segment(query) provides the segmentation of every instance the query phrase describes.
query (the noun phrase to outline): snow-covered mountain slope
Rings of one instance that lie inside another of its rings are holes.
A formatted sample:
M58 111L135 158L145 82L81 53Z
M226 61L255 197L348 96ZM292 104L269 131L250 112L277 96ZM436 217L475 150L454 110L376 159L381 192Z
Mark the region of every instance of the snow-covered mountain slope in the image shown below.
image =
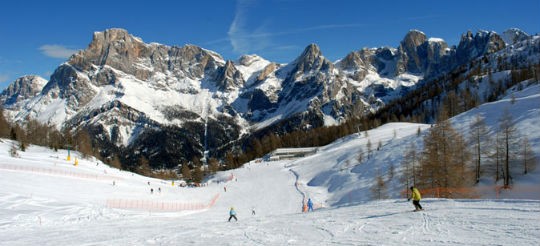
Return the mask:
M114 155L129 155L124 162L132 163L142 156L154 163L164 163L169 168L201 156L206 144L212 154L221 152L232 143L259 131L284 133L296 130L339 124L353 117L376 111L390 101L404 95L420 81L439 76L480 57L501 53L489 59L495 60L499 57L513 57L509 52L520 52L516 49L505 49L506 45L499 35L493 32L480 31L474 35L470 32L462 36L460 44L456 47L450 47L441 39L427 37L422 31L410 30L397 47L367 48L352 52L336 63L330 62L316 44L309 44L294 61L287 64L276 64L255 55L242 56L237 62L227 61L215 52L193 45L171 46L155 43L146 43L122 29L115 28L95 33L88 47L72 56L55 70L46 85L39 87L40 93L23 93L31 84L14 86L0 95L0 99L10 121L22 124L29 118L73 132L87 130L105 158ZM537 62L537 38L523 34L514 46L529 50L527 61ZM157 146L155 141L166 138L171 140ZM205 135L204 124L208 121L209 134ZM504 62L515 65L512 59ZM20 80L18 84L29 80Z
M431 125L404 123L390 123L363 133L349 136L330 145L321 148L321 152L309 157L297 160L289 165L293 171L304 174L299 176L299 182L308 194L328 206L339 206L372 200L374 195L371 190L378 176L384 177L388 193L384 195L393 198L397 198L401 195L400 191L406 190L401 180L405 167L402 166L403 155L413 142L419 154L423 149L423 137L429 129ZM483 105L454 117L451 121L454 128L465 137L470 136L470 125L478 115L483 118L491 136L496 136L499 129L499 124L504 111L510 112L520 137L527 137L537 160L540 160L540 85L536 84L519 91L515 91L501 100ZM484 178L476 188L483 198L494 198L499 195L503 197L540 199L540 168L536 167L536 172L525 175L515 174L514 180L517 184L515 191L501 194L497 194L496 190L497 186L491 178ZM358 157L361 152L363 161L359 162ZM370 155L368 145L371 145L372 150Z
M176 245L180 244L201 245L223 244L232 245L317 245L348 244L427 245L486 245L497 244L534 245L540 235L540 224L537 218L540 214L540 167L525 175L515 174L512 189L496 192L497 184L487 178L475 187L480 200L450 199L437 199L425 194L422 203L424 211L412 213L413 206L402 197L403 184L398 181L404 169L401 165L405 149L413 142L420 152L422 148L422 136L430 129L428 124L392 123L358 134L354 134L322 147L314 155L295 160L251 162L238 169L220 172L208 179L203 187L179 187L180 181L162 180L150 178L112 168L92 158L86 159L72 151L68 162L66 150L53 151L40 146L29 146L25 152L17 151L17 156L9 155L18 143L0 138L0 231L1 245L153 245L157 244ZM478 115L484 118L489 131L496 131L502 114L506 109L513 116L516 128L529 139L534 155L540 158L540 85L533 84L498 101L485 104L450 119L454 128L465 135L469 130L469 123ZM378 200L371 189L376 185L376 175L387 176L394 165L394 177L387 181L386 200ZM301 213L302 205L309 196L315 202L315 212ZM238 213L238 222L227 222L229 208L233 206ZM363 152L363 161L358 163L358 152ZM368 141L373 148L369 154Z
M385 125L367 133L368 138L384 140L382 148L374 153L370 161L355 167L347 164L347 159L354 157L357 149L365 146L365 138L353 135L321 148L317 155L294 161L251 162L238 169L218 173L203 187L178 187L179 181L175 182L149 178L112 168L94 159L83 159L75 152L71 152L71 160L67 161L67 150L56 151L31 145L25 152L18 151L19 158L8 155L15 142L0 139L0 214L0 245L212 245L216 244L235 245L321 245L346 244L427 245L500 244L533 245L540 235L540 224L536 218L540 215L538 197L525 197L521 200L504 199L456 200L426 198L421 201L426 211L412 213L413 206L403 198L399 198L399 189L392 199L374 201L369 199L371 192L366 188L373 186L374 165L382 171L389 167L379 162L392 159L399 164L399 143L404 146L407 141L417 141L416 132L417 128L426 129L426 125L401 123ZM315 201L315 212L301 213L303 199L309 196ZM235 207L239 221L227 222L229 207ZM536 185L539 177L537 170L534 174ZM331 204L338 197L342 197L341 202ZM359 180L352 180L351 175L357 176ZM328 177L333 177L327 182L323 181ZM517 187L523 180L517 180Z

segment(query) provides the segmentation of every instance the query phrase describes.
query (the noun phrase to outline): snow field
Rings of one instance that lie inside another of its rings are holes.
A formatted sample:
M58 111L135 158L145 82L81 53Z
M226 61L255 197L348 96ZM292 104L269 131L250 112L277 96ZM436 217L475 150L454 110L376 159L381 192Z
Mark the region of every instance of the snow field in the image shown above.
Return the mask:
M403 153L410 143L415 143L418 150L422 149L421 139L430 125L403 123L392 123L369 131L351 135L320 148L318 153L305 158L294 160L245 164L242 168L221 172L210 178L206 186L195 188L173 186L171 181L150 178L112 168L94 159L83 159L74 151L70 157L78 159L78 165L66 160L67 150L56 151L31 145L25 152L18 151L19 157L11 157L8 151L17 143L0 138L0 245L246 245L537 245L540 234L540 168L526 175L515 175L512 190L502 190L497 197L494 187L498 185L487 178L483 179L477 190L482 200L426 198L420 202L426 211L414 212L412 204L401 197L402 185L399 181L400 165ZM478 114L483 115L492 132L496 129L498 118L505 107L515 116L518 129L528 136L533 150L538 158L540 146L540 123L539 105L540 86L535 85L514 94L516 99L514 103L507 98L497 102L486 104L452 119L453 126L462 133L468 129L468 122ZM387 199L375 200L372 190L377 174L386 174L393 164L396 169L396 177L388 180ZM311 213L301 213L302 203L309 196L319 208ZM107 203L113 201L139 201L154 205L142 205L134 208ZM158 204L201 204L206 206L184 209L170 209ZM238 222L227 222L230 207L237 211ZM372 143L373 152L368 159L367 146L368 139ZM364 162L356 161L359 149L363 150ZM379 140L382 144L380 151L376 150ZM421 128L421 135L417 136L417 129Z

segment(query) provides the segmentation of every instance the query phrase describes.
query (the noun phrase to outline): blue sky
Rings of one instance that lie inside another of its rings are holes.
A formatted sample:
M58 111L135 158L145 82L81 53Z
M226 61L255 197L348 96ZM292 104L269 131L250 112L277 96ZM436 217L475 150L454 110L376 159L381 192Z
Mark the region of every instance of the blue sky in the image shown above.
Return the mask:
M341 58L351 51L366 47L397 46L409 29L419 29L429 37L442 38L452 45L458 43L461 34L467 31L490 30L501 32L512 27L517 27L530 34L540 33L540 0L519 0L509 1L487 0L449 1L411 1L299 0L257 0L135 1L94 0L90 1L19 1L3 1L0 11L0 89L4 89L13 80L27 74L37 74L47 79L57 66L66 60L74 51L86 48L91 40L93 32L115 27L123 28L147 42L156 42L168 45L194 44L220 53L225 59L236 60L241 54L257 54L269 60L284 63L292 61L310 43L317 43L326 57L333 61Z

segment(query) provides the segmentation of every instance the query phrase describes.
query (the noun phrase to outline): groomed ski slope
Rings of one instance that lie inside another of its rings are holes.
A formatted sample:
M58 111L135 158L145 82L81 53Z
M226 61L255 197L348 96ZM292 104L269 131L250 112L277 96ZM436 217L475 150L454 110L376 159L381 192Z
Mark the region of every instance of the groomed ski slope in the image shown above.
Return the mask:
M422 202L426 210L421 212L412 212L413 206L404 199L392 199L361 203L350 206L317 209L314 213L301 213L302 194L294 187L298 180L291 170L292 161L252 163L242 168L218 174L209 185L197 188L184 188L173 186L168 182L148 178L110 168L99 162L82 159L78 160L78 167L65 160L66 151L54 152L45 148L32 146L25 152L19 152L21 158L12 158L7 154L12 142L3 139L0 145L0 207L0 245L343 245L534 245L540 237L540 202L536 200L461 200L427 199ZM216 194L220 195L212 206L201 210L165 211L153 207L153 211L137 209L115 209L107 206L107 199L143 200L147 201L187 203L208 203ZM239 222L227 222L228 210L233 205L238 213ZM316 204L323 204L320 200L314 199ZM17 171L12 166L23 167ZM150 187L154 189L154 194L150 194ZM257 215L251 215L253 207Z
M53 151L44 147L31 146L24 152L18 151L19 158L9 155L11 147L18 143L0 138L0 245L262 245L520 245L537 245L540 238L540 167L526 175L515 175L512 190L494 193L495 183L488 177L484 177L478 186L479 200L455 200L428 198L421 200L426 211L412 212L414 206L399 195L404 186L399 181L403 169L400 165L404 151L412 142L421 151L421 139L430 125L403 123L392 123L369 131L351 135L323 147L314 155L295 160L244 164L242 168L219 173L208 180L208 186L194 188L180 187L172 182L149 178L111 168L95 159L83 159L76 152L71 152L71 161L66 161L67 150ZM506 108L513 115L518 129L528 136L535 155L540 158L540 85L534 85L503 100L487 104L453 118L452 123L459 132L467 132L470 120L478 114L484 116L490 131L494 131L499 117ZM372 188L376 183L377 174L387 175L393 164L396 176L386 179L388 200L374 200ZM302 201L308 197L314 199L316 210L310 213L301 213ZM239 222L227 222L229 207L234 207L238 213ZM360 163L355 161L361 148L365 159ZM368 159L367 142L372 144L373 152ZM79 161L74 167L74 157Z

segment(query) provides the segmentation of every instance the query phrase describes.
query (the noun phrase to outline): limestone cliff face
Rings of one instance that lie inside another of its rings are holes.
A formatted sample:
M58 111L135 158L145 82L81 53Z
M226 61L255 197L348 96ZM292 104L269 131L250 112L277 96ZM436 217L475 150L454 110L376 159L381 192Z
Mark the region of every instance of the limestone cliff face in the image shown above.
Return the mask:
M423 60L418 51L419 47L427 40L426 36L424 33L417 30L410 30L406 35L400 44L399 48L400 52L404 55L403 58L404 68L405 66L406 70L412 73L421 73L423 65Z
M8 86L0 95L0 104L10 107L13 106L22 100L38 95L40 93L47 82L47 80L35 75L28 75L17 79Z
M225 65L217 69L215 80L216 80L216 84L220 90L227 91L231 91L235 89L243 86L244 80L240 72L237 70L232 61L227 61Z
M88 48L73 55L67 63L80 70L86 71L107 66L134 76L138 79L145 81L150 79L158 73L169 74L179 79L185 78L198 79L204 77L206 72L214 72L218 67L223 66L223 59L217 54L193 45L186 45L182 47L172 46L172 47L155 43L147 44L140 39L129 34L126 30L120 29L109 29L103 32L96 32Z
M202 153L204 127L202 123L208 120L208 126L213 136L208 143L209 147L217 148L239 140L242 134L265 130L284 132L320 126L333 122L338 123L351 117L375 111L389 101L404 94L421 79L428 79L450 71L479 57L497 52L505 47L505 42L497 33L481 31L475 34L466 32L457 47L450 47L441 39L429 38L419 30L409 31L397 47L365 48L351 52L338 62L334 63L325 58L319 46L312 44L308 45L295 60L285 65L267 61L256 55L244 55L236 62L224 60L219 54L194 45L170 46L154 43L146 43L122 29L109 29L94 34L88 47L74 55L54 71L48 82L36 76L26 76L15 81L0 94L0 102L14 117L13 121L23 121L28 117L38 118L63 129L88 129L109 155L114 149L120 153L141 153L157 162L189 161ZM514 30L506 35L508 42L519 42L530 37Z
M482 55L492 53L505 48L506 45L503 39L499 35L494 32L480 31L473 35L471 31L469 31L462 35L460 42L456 50L456 62L459 64L464 64L473 59Z

